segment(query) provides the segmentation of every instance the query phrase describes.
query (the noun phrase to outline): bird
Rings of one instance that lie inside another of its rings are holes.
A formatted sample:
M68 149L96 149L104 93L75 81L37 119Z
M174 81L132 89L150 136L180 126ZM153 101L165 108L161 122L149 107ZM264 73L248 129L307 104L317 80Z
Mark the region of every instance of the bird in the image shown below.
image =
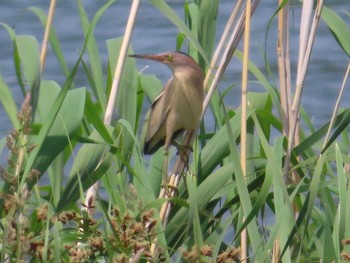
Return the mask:
M165 85L163 90L160 94L154 101L151 106L144 143L143 154L153 154L164 145L164 155L168 157L168 151L171 144L175 145L180 153L179 147L182 147L174 140L185 131L190 132L195 131L199 126L203 109L203 99L204 95L203 86L204 78L203 73L200 67L193 58L185 53L176 51L157 54L135 54L129 55L129 57L153 60L162 63L170 68L173 74Z

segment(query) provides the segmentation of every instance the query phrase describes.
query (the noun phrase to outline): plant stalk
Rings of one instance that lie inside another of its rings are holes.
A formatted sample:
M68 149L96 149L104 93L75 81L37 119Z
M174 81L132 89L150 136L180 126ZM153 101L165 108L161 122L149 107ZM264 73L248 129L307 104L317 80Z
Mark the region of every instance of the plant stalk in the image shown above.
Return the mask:
M283 171L284 178L288 178L289 169L289 165L291 156L295 143L295 139L297 128L299 124L299 111L301 100L304 82L310 59L312 49L316 35L316 33L324 1L323 0L319 0L316 9L308 39L306 49L305 54L301 54L302 58L299 59L302 60L301 66L298 69L297 76L296 89L292 105L289 116L290 116L290 130L288 136L288 145ZM303 49L303 44L300 44L301 52ZM304 24L300 26L303 28ZM309 1L305 1L304 4Z
M206 110L209 105L210 99L215 90L233 55L233 53L237 46L241 38L243 33L245 17L246 13L242 12L241 16L226 45L221 45L220 48L221 49L226 46L217 69L214 76L209 75L214 73L210 70L206 75L204 83L208 86L210 78L214 80L211 82L209 90L203 103L203 110L202 119ZM168 184L172 186L173 189L177 188L180 181L182 175L186 166L181 157L178 157L172 171L168 177ZM171 206L170 202L165 202L162 206L160 212L160 218L163 225L166 225ZM192 133L187 133L184 140L184 145L192 145L197 132ZM170 196L163 190L160 193L159 198L163 198L167 197L170 198L175 196L176 191L172 190L169 194ZM260 0L255 0L252 5L250 15L254 15L253 14ZM151 253L153 253L156 249L156 244L152 244ZM222 53L218 46L214 54L218 54ZM233 22L228 23L233 27ZM212 60L211 65L215 65L215 64ZM190 152L188 150L187 155L188 156ZM216 56L213 60L217 60ZM211 66L211 68L216 68L213 66ZM237 4L241 4L239 1ZM221 38L226 37L226 35Z
M336 103L334 107L334 108L329 126L324 141L322 148L322 152L323 151L325 147L330 136L330 133L334 125L335 120L337 115L340 104L340 101L342 97L345 87L346 82L349 76L350 70L350 62L349 62L344 78L342 84Z
M243 174L246 181L247 169L247 165L246 161L247 157L247 121L246 123L247 115L247 101L248 79L248 71L249 55L250 33L250 21L251 5L251 1L247 0L246 5L244 35L244 50L243 54L242 77L241 104L241 137L240 135L241 140L240 145L241 145L240 152L241 165ZM241 234L241 262L247 262L247 256L248 252L247 247L247 229L245 228ZM245 221L245 216L244 214L242 221Z
M41 52L40 59L41 72L43 72L43 71L45 64L47 51L48 41L52 24L56 4L56 0L51 0L46 26L45 31L44 37L43 39Z
M113 114L114 113L116 101L120 84L123 69L132 34L136 19L137 13L139 8L140 0L134 0L132 3L128 20L118 59L113 80L110 94L105 114L104 119L104 123L108 125L111 123ZM100 181L97 181L94 185L89 188L86 194L85 203L85 207L89 208L95 201L98 189L99 189Z
M289 3L286 3L278 13L278 30L277 51L278 63L280 92L281 102L281 116L283 127L283 134L288 137L289 131L289 113L291 105L291 89L290 68L289 45L289 20L288 16L289 8ZM283 0L279 0L280 7L283 3Z

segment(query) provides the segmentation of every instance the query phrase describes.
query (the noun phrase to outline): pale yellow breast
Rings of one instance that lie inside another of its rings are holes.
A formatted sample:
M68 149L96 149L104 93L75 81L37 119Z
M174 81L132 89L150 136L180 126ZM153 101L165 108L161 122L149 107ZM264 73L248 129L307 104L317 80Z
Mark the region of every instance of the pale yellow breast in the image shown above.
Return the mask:
M195 129L198 127L200 118L202 113L203 93L203 84L201 78L194 77L190 70L183 69L185 70L180 70L174 73L174 85L172 88L176 89L176 91L174 90L171 100L175 102L173 106L172 112L176 112L178 116L173 116L174 120L177 124L178 128L182 128L188 130Z

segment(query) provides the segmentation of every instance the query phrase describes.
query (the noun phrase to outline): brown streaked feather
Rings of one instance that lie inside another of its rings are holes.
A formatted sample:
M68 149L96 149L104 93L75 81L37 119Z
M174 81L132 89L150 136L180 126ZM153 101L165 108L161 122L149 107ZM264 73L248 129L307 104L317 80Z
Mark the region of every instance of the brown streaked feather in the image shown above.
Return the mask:
M179 52L168 52L160 54L136 54L130 55L131 57L148 59L160 62L166 65L172 70L173 74L172 78L166 84L163 91L152 104L148 120L145 124L145 133L144 147L143 151L147 154L151 154L164 145L164 150L168 151L170 145L173 144L175 137L185 130L189 131L193 131L198 128L202 112L203 92L203 73L197 63L189 55Z
M149 118L148 122L147 127L143 152L146 154L151 154L160 148L164 144L166 135L166 121L165 121L170 110L170 100L174 91L173 87L173 77L167 83L163 91L156 99L152 104ZM177 135L181 132L174 131ZM177 136L172 136L173 139Z
M143 151L144 154L152 154L154 153L160 148L164 145L165 141L165 137L162 137L164 138L160 140L156 143L158 144L153 145L151 148L150 141L145 142L144 148ZM171 141L173 141L180 135L185 131L182 129L179 130L177 130L173 135Z

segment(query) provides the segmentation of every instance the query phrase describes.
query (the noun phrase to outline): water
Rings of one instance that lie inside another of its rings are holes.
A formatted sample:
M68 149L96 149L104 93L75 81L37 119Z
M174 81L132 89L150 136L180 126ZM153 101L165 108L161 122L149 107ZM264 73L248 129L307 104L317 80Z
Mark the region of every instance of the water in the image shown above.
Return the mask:
M305 84L302 103L313 122L316 128L329 121L348 61L347 57L331 36L330 32L323 21L321 21L318 34ZM146 1L142 1L136 25L132 39L132 45L136 53L155 53L175 49L177 28L170 22L156 9ZM54 24L61 43L65 58L71 68L76 60L83 41L76 2L69 0L58 1L54 20ZM17 34L34 35L41 44L43 33L43 29L39 21L33 13L27 10L28 2L16 0L2 0L0 11L0 21L5 23L16 29ZM96 27L95 33L102 60L103 65L107 65L107 55L106 40L123 35L124 30L130 6L130 1L117 1L105 13ZM264 73L264 65L263 54L266 28L270 16L276 8L276 2L271 0L269 5L262 0L252 20L251 47L251 59ZM12 44L6 31L0 26L0 73L11 88L18 106L20 105L23 99L16 81L12 58ZM234 82L239 82L241 78L241 64L237 59L233 59L220 85L220 89L225 89ZM291 55L293 64L297 58L297 50L300 7L292 7L291 20L292 27L291 37L295 39L291 42ZM64 80L61 73L57 76L57 72L61 72L53 54L49 48L44 75L44 79L52 79L62 84ZM270 65L277 77L276 54L276 38L275 29L276 23L273 23L267 42L267 53ZM219 8L217 36L222 32L233 5L231 0L222 0ZM155 73L164 83L170 75L170 71L162 65L153 62L146 73ZM0 138L4 137L11 129L11 125L2 106L0 106ZM349 7L345 1L332 1L329 6L349 22L349 17L344 14L344 10L349 12ZM101 1L83 1L90 20L102 5ZM239 86L230 93L226 100L227 105L235 107L240 105ZM183 1L178 0L166 1L183 18ZM29 5L39 7L47 13L48 7L48 1L32 0ZM77 83L79 87L87 84L83 74L77 75ZM348 107L349 92L345 92L342 102L342 107ZM149 62L138 61L137 65L141 68ZM252 85L252 89L262 90L260 86ZM293 4L299 5L299 1Z

